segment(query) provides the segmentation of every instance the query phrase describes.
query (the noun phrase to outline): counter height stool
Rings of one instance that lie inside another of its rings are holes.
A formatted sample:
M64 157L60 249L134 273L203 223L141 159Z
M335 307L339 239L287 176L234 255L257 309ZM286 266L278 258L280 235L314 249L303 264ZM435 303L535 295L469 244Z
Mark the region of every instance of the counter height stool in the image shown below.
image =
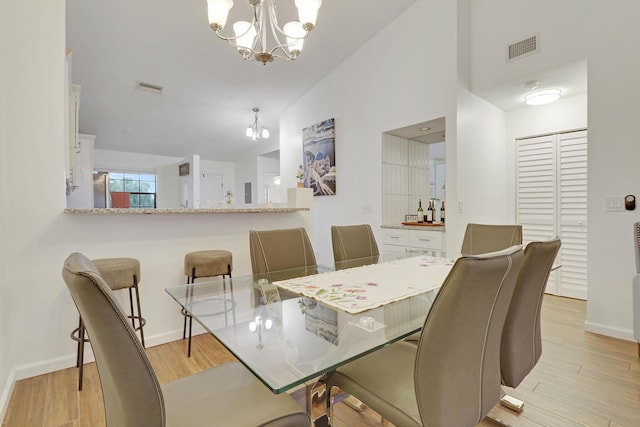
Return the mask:
M184 260L184 273L187 277L187 284L194 283L195 279L199 278L220 276L224 279L227 275L231 278L232 264L232 252L225 250L205 250L186 253ZM183 339L186 339L187 317L189 320L189 327L188 358L191 354L192 318L183 308L182 313L184 317L183 332Z
M143 328L147 321L141 316L141 309L138 285L141 276L140 271L140 264L138 260L133 258L105 258L103 259L94 259L92 262L113 291L124 289L129 289L129 295L131 314L127 316L131 321L133 329L140 332L140 339L143 347L145 344ZM86 335L84 326L81 316L79 319L79 326L71 334L71 338L77 342L77 356L76 365L79 369L78 389L82 391L83 379L83 368L84 342L91 342ZM135 289L137 314L134 308L133 293Z

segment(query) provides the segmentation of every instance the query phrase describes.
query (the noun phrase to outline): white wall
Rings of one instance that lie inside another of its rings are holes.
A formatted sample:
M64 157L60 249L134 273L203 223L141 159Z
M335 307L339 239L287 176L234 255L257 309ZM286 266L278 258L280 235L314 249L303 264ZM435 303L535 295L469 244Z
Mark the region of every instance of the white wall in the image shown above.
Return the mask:
M251 272L248 244L248 228L283 228L287 226L304 226L312 230L311 213L277 213L251 214L252 218L260 217L260 224L248 224L247 214L151 215L65 215L64 150L64 117L65 7L62 1L38 0L27 1L0 1L0 46L2 50L0 72L0 265L0 383L2 389L0 411L4 410L13 380L75 365L75 344L68 335L77 324L77 313L61 276L63 261L71 252L80 251L92 258L132 256L140 260L142 269L140 287L147 345L155 345L181 336L182 320L176 305L164 292L164 286L184 282L183 259L185 253L194 250L221 248L233 251L235 276Z
M505 134L505 112L485 101L460 86L458 93L458 112L457 116L458 144L457 163L458 173L458 199L451 199L447 193L448 205L447 214L455 210L459 215L459 227L450 227L447 223L447 234L454 234L446 240L454 239L455 246L447 246L447 251L450 256L458 256L467 223L508 223L514 221L507 214L505 182L507 178L506 161L506 153L504 148ZM449 188L449 181L447 181L447 191Z
M381 242L381 133L407 125L445 116L447 120L447 158L455 162L456 56L456 6L454 2L438 2L431 0L419 0L405 13L392 22L320 82L282 115L280 121L282 182L284 187L296 186L295 174L302 159L302 128L329 118L335 118L337 183L335 196L315 197L314 248L320 261L332 259L330 228L332 224L370 223ZM448 197L451 191L455 198L455 181L447 172ZM454 228L457 219L453 214L447 219ZM365 212L370 206L371 214Z
M640 105L637 101L640 94L637 78L640 73L640 56L636 54L640 31L637 20L640 15L640 2L633 0L619 0L612 2L597 0L541 0L536 2L505 0L487 0L480 3L472 2L473 75L471 79L473 88L484 89L500 82L515 81L532 73L586 58L588 78L588 128L589 132L588 177L589 183L588 198L590 209L588 217L588 298L586 330L631 339L632 313L630 281L634 274L632 224L640 219L640 211L614 213L605 211L606 197L640 193L637 160L640 156L640 145L638 141L637 119L640 115ZM504 59L504 45L536 32L540 32L541 52L506 65Z
M8 33L10 34L7 19L9 6L7 2L1 1L0 6L0 51L4 53L0 57L0 236L8 236L8 212L9 204L8 189L9 177L7 173L9 160L7 149L8 142L7 135L8 112L7 61L9 49ZM11 303L9 299L8 257L9 245L0 242L0 342L4 343L8 342L10 327L9 307ZM4 413L5 408L11 388L11 366L9 362L9 345L1 345L0 350L0 386L3 390L0 394L0 414Z

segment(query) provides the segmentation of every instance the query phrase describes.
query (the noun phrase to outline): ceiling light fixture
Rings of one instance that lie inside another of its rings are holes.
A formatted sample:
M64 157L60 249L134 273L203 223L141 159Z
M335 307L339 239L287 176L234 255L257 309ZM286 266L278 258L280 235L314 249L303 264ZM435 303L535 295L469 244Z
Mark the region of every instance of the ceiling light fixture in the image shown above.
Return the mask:
M258 116L259 108L255 107L251 110L255 113L255 118L253 123L247 127L246 132L246 136L251 138L253 141L257 141L262 138L267 139L269 138L269 132L267 128L262 126L259 122Z
M557 101L560 97L561 93L561 89L546 89L544 90L539 90L531 92L524 96L524 100L527 105L542 105Z
M225 25L230 10L233 6L233 0L207 0L208 6L208 14L210 26L219 38L227 41L231 46L236 47L243 58L249 61L258 61L265 65L276 57L288 61L296 59L302 50L304 40L315 25L318 11L323 0L295 0L295 4L298 10L299 21L292 21L280 27L277 20L277 0L247 0L253 8L253 17L251 22L243 21L238 21L233 24L233 29L235 36L225 36L221 33ZM267 37L269 33L276 45L272 48L267 48ZM283 36L286 42L280 41Z

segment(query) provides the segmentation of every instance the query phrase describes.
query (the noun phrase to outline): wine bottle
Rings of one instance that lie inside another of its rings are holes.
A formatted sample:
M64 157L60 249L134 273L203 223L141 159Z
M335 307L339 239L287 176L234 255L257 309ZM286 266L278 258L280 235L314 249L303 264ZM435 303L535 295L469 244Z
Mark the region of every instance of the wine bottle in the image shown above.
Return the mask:
M442 203L440 210L440 220L443 225L445 222L445 203L443 200Z
M429 203L427 210L426 222L430 224L433 223L434 219L434 214L433 201L430 200Z
M419 223L423 223L424 221L424 212L422 206L421 199L419 199L419 206L417 210L418 222Z

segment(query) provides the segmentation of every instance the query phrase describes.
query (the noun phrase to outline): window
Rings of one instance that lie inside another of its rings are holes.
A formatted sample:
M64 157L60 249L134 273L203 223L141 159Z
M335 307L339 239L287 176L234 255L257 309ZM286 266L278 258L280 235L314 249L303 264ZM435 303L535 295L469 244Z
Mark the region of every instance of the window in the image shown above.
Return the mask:
M124 171L110 171L109 176L109 188L110 192L130 192L130 208L156 208L156 176L154 173L144 172L143 173Z

